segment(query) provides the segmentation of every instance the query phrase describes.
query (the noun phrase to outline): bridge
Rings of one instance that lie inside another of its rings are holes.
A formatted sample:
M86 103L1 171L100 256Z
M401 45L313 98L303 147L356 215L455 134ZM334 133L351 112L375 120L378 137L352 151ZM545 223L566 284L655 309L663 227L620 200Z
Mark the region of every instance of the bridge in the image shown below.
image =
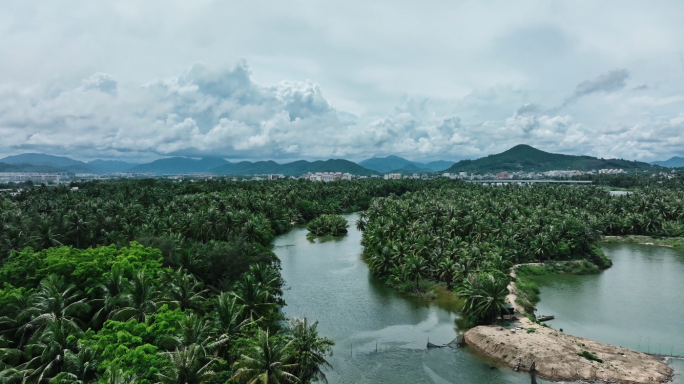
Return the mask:
M530 180L502 179L491 179L487 180L465 180L463 181L474 183L491 185L516 184L521 185L544 184L560 184L581 185L585 185L592 184L592 181L563 180L542 180L540 179Z

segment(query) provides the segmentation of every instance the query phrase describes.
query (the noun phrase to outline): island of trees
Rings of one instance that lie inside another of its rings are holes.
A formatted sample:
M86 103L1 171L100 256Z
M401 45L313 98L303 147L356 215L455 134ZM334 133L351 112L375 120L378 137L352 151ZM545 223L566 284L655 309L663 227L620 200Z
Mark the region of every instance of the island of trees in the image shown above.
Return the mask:
M309 235L316 236L340 236L346 234L348 226L347 221L344 217L334 214L324 214L310 221L306 228L310 232Z

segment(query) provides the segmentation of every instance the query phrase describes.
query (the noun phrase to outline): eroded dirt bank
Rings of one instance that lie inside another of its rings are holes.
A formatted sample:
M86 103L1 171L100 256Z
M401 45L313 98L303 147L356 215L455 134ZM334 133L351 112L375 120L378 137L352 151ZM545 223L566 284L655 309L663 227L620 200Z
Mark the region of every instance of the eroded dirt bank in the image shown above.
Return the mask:
M525 318L520 323L525 329L513 331L493 326L479 326L471 329L465 333L465 339L467 344L485 356L514 369L520 360L520 371L529 371L534 361L538 376L555 381L573 381L577 380L637 384L669 382L674 372L670 366L649 355L570 335L533 323ZM604 362L592 361L577 354L584 351L590 352ZM527 329L534 329L530 334Z

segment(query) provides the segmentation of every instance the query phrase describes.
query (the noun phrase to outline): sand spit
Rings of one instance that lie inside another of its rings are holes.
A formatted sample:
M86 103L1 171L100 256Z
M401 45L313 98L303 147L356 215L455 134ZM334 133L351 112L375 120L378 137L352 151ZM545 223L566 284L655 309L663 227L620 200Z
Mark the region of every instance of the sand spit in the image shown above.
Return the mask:
M534 361L538 376L555 381L573 381L577 380L632 384L663 383L672 380L673 371L670 366L649 355L605 344L579 337L571 336L555 330L535 324L524 318L521 324L526 330L517 329L514 333L509 330L494 326L479 326L471 329L465 333L465 340L468 345L487 357L514 369L520 360L520 371L529 371ZM589 360L576 354L584 351L591 352L604 361L602 363ZM533 333L528 333L527 329L534 329Z
M464 335L466 343L483 355L513 369L519 365L519 371L529 371L534 362L538 376L555 381L582 381L629 384L663 383L671 381L674 373L670 366L650 355L567 334L535 323L522 315L524 309L516 302L517 294L515 284L511 281L507 300L515 307L516 315L520 320L515 323L524 329L507 329L496 326L478 326L467 331ZM577 354L585 351L590 352L604 362L591 361ZM517 265L512 268L511 275L515 280Z

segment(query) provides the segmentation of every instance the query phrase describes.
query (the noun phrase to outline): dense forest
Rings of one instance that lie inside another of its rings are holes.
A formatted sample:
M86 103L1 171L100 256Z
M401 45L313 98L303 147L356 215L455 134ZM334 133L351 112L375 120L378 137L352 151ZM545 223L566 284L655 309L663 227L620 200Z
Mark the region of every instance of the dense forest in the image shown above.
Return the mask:
M365 256L373 273L401 291L419 293L428 290L436 281L445 284L465 299L465 309L471 324L490 321L504 308L510 269L514 264L563 260L582 260L602 268L610 264L597 245L602 235L649 235L674 237L684 235L684 189L646 187L621 196L613 196L602 188L583 186L484 186L458 182L448 187L421 191L374 200L367 211L362 213L357 225L364 232L362 239Z
M286 319L281 314L283 281L280 275L280 263L269 247L274 235L287 231L294 223L307 222L322 215L367 209L372 199L442 185L448 182L362 180L354 182L318 183L305 181L233 182L224 180L195 182L176 182L150 179L142 180L79 183L77 191L70 186L30 187L15 196L0 194L0 383L147 383L306 382L324 378L323 370L333 342L318 335L316 322L298 318Z
M313 230L328 223L341 230L346 224L332 220L337 213L362 211L357 227L364 231L362 241L371 271L402 291L423 292L439 281L465 298L467 319L472 323L491 321L503 307L510 265L538 261L581 259L595 267L608 265L596 243L602 235L641 234L668 236L684 236L684 191L673 179L658 185L641 176L632 194L612 197L604 188L581 186L482 186L447 179L390 181L373 179L327 183L282 180L265 182L136 180L83 183L54 187L24 185L25 190L15 195L0 192L0 383L145 383L308 382L323 378L333 341L318 335L316 319L284 318L280 264L270 247L275 235L286 232L296 223L313 223Z

